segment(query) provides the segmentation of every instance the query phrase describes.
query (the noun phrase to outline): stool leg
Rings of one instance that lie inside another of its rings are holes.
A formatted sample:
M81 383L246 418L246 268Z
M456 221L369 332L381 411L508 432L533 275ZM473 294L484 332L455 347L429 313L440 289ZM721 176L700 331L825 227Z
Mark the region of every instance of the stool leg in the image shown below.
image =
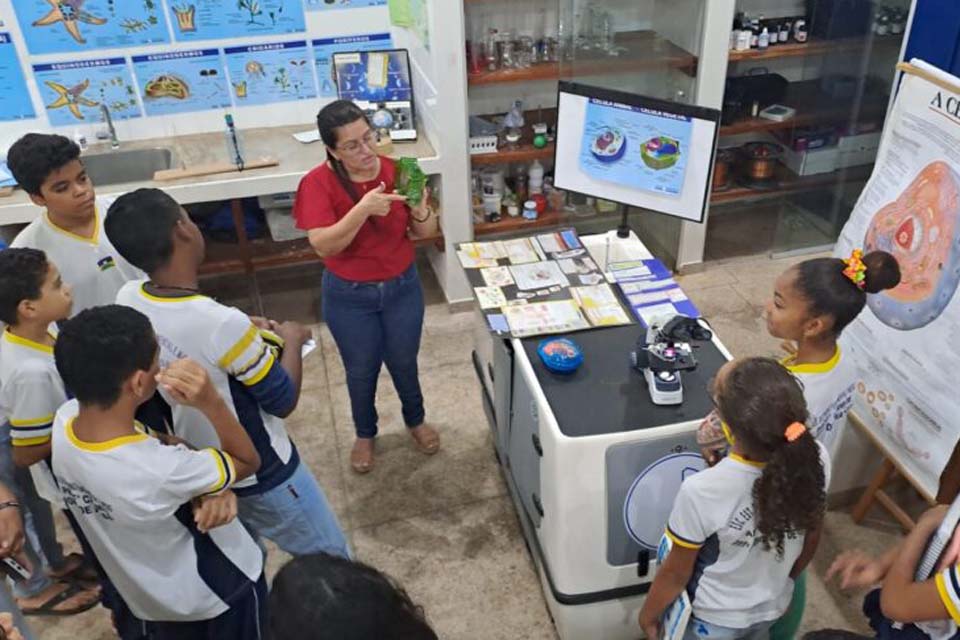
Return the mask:
M851 515L854 522L859 524L863 519L875 500L877 492L881 490L890 479L896 472L896 468L889 459L884 459L882 466L877 472L869 485L851 511Z

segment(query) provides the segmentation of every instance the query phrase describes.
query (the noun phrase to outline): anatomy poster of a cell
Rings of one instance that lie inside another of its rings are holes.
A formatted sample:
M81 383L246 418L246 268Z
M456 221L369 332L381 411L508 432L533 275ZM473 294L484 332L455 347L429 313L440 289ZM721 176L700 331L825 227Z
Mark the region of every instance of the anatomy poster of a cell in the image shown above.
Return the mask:
M373 7L387 6L387 0L304 0L304 6L309 11L337 10L342 9L362 8Z
M232 92L237 106L265 104L316 98L312 61L306 41L290 42L224 48Z
M51 126L66 126L101 121L101 104L108 108L113 119L118 120L140 117L141 113L137 98L137 92L126 59L121 57L34 65L33 71Z
M131 47L169 42L169 34L161 0L11 0L29 51L33 55L72 52L83 52L99 49Z
M678 195L682 192L693 124L690 118L629 105L617 104L591 98L587 106L579 162L580 168L591 177L627 187L668 195Z
M194 41L296 33L303 33L306 29L302 0L167 0L174 38L179 41Z
M332 60L334 53L342 52L384 50L393 48L392 40L389 33L372 33L374 34L356 35L322 39L316 39L312 41L316 65L320 97L337 97L337 91Z
M218 49L197 50L172 52L161 54L133 56L132 60L146 115L151 116L165 115L230 107L231 103L224 66Z
M0 121L11 121L34 118L35 112L26 84L14 43L9 33L0 33L0 95L4 96L0 103Z

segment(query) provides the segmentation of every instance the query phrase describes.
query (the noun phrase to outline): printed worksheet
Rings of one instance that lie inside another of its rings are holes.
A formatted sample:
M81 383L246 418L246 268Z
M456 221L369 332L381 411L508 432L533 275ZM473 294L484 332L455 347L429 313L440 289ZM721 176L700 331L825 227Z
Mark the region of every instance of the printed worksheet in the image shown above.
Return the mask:
M490 267L481 269L481 276L488 287L502 287L514 284L514 280L508 267Z
M554 286L565 288L569 286L569 281L556 262L539 262L528 264L513 265L509 269L518 288L525 291L547 289Z
M631 323L629 317L618 301L614 292L606 283L592 286L574 287L571 291L592 326L614 326Z
M475 295L482 309L494 309L506 306L507 301L500 287L492 286L486 287L478 287L474 288Z
M503 307L503 311L508 323L511 333L516 337L553 333L564 333L589 328L589 324L580 312L580 308L574 300L562 300Z

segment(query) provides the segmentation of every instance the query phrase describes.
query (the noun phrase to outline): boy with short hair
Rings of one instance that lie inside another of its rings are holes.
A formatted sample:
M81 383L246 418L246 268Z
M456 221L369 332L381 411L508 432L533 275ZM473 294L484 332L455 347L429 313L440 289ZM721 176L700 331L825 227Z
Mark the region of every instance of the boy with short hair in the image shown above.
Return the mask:
M284 344L282 349L267 342L247 314L198 293L198 269L204 258L205 244L199 229L175 200L159 189L140 189L117 198L105 219L105 230L120 253L134 265L150 274L150 281L129 283L120 290L116 301L139 310L151 320L161 346L162 364L187 356L203 366L256 445L263 464L255 477L235 487L240 520L254 533L267 538L292 555L322 552L349 557L348 544L322 491L310 470L302 463L282 420L295 409L299 397L302 371L301 348L310 331L296 323L272 324ZM195 410L172 402L174 432L195 447L218 446L218 439L207 418ZM176 400L160 389L168 401Z
M35 248L44 251L51 262L56 265L73 289L73 315L92 306L113 303L120 288L127 281L142 278L142 274L119 255L101 229L101 218L106 212L112 199L98 197L80 158L80 148L65 136L29 133L15 142L8 151L7 164L14 177L35 204L47 210L17 235L10 246Z
M29 499L33 495L27 490L22 497L25 509L35 521L47 522L50 530L55 532L50 504L62 507L62 499L49 467L51 428L55 411L68 399L54 363L53 348L55 338L50 329L53 323L68 317L72 303L70 286L64 284L56 266L48 261L41 250L20 248L0 251L0 321L8 325L0 337L0 424L9 423L9 431L4 430L4 442L0 443L0 476L8 486L15 486L13 465L28 467L38 494L42 499ZM31 579L14 585L14 593L25 613L78 613L95 605L99 599L98 589L54 582L46 575L36 552L29 543L26 550L32 571ZM52 572L61 575L80 568L80 561L66 559L54 536L44 550ZM13 446L11 461L10 440Z
M266 588L261 550L237 520L204 532L197 526L190 502L199 497L218 493L256 472L261 463L253 444L200 365L181 359L160 370L158 342L147 317L133 309L115 304L83 311L64 325L54 350L58 372L75 397L57 412L52 436L53 468L66 502L106 572L134 614L145 622L145 636L158 640L189 638L259 639L266 626ZM205 416L221 447L194 450L182 445L165 445L134 420L137 407L152 396L159 384L175 400Z

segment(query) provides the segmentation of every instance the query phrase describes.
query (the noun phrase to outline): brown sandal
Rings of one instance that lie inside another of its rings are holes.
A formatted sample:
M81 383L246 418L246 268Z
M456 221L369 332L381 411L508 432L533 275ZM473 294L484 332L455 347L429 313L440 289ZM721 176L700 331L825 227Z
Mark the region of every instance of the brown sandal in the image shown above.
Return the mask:
M350 458L350 463L353 470L359 474L367 474L372 470L374 463L374 450L375 440L372 438L357 438L351 451Z
M409 432L419 450L426 455L434 455L439 451L440 445L440 440L439 435L435 429L425 424L409 429Z

